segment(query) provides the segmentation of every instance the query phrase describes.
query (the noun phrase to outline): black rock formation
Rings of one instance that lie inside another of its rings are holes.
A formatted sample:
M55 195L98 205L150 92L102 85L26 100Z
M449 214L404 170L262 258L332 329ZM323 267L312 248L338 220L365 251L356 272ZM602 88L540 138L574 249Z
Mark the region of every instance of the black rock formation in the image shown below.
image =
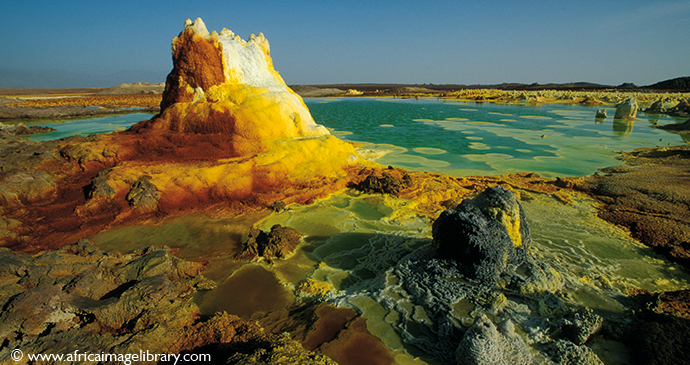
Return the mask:
M433 224L432 231L435 246L440 257L453 259L460 263L465 276L487 285L497 284L502 275L514 271L527 260L527 253L532 240L523 209L518 203L513 193L498 186L487 189L473 199L465 200L455 208L444 211Z

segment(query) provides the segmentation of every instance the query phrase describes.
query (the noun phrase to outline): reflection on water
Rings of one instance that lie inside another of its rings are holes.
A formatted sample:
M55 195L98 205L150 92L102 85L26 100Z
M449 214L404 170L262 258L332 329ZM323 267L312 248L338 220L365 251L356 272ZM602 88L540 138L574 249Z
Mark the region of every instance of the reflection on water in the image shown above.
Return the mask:
M633 119L619 118L615 118L617 119L613 119L613 131L617 136L624 137L632 133L635 120Z
M614 151L657 146L662 138L664 146L685 143L683 137L653 128L653 122L647 120L644 113L637 114L638 127L633 131L634 122L594 118L601 106L591 107L574 104L513 105L448 102L426 99L415 100L383 99L342 99L320 104L320 99L304 99L317 122L337 132L342 139L367 143L363 148L364 154L376 158L379 163L414 170L432 171L459 176L474 175L492 175L526 171L535 172L548 177L589 175L602 167L620 164ZM655 121L674 122L671 117L652 115ZM615 114L615 107L603 107L609 114ZM395 125L394 131L389 128L373 128L380 125Z

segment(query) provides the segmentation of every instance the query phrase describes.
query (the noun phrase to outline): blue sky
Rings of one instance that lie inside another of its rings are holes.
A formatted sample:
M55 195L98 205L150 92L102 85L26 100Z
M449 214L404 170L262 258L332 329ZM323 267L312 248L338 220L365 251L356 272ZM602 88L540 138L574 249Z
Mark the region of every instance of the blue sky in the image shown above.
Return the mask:
M0 30L4 36L0 44L0 68L27 71L47 70L92 76L130 73L139 71L161 82L171 69L171 41L183 28L185 19L201 17L210 31L228 28L245 39L252 33L263 32L269 40L275 67L288 84L379 83L489 84L506 82L537 83L586 81L612 85L628 82L643 85L690 74L690 1L371 1L146 1L89 1L4 1L0 8ZM86 77L78 81L85 87L97 82Z

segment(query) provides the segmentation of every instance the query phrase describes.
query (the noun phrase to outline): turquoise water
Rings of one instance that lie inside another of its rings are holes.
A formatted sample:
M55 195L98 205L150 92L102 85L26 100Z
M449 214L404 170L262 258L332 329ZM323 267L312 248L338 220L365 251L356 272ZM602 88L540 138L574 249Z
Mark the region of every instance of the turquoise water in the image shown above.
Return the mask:
M43 141L68 137L74 135L84 135L106 133L123 130L140 121L149 119L154 115L149 113L134 113L118 115L89 118L55 119L47 120L44 119L20 121L27 125L37 125L53 127L58 130L54 132L32 135L27 138L33 141Z
M594 173L598 168L620 164L616 159L616 151L645 147L685 144L681 136L653 128L653 124L667 124L682 121L664 116L653 116L640 113L635 121L594 120L597 109L607 109L608 115L616 114L613 106L588 107L574 104L512 105L488 103L468 103L423 99L417 100L354 98L336 99L304 98L316 122L329 128L341 139L366 143L360 152L382 164L414 170L432 171L459 176L466 175L493 175L525 171L536 172L546 176L580 176Z
M588 107L575 104L514 105L505 104L441 101L435 99L345 98L304 98L316 122L332 130L333 134L345 140L365 143L359 150L362 155L385 165L393 165L407 169L437 172L458 176L475 175L494 175L525 171L535 172L548 177L589 175L602 167L620 164L615 151L629 151L635 148L687 144L680 135L653 128L655 124L670 124L684 121L665 116L657 116L640 113L635 121L615 121L610 117L603 120L595 120L596 109L607 109L609 115L616 113L613 106ZM151 118L152 114L145 112L112 116L74 119L22 121L26 124L34 124L55 127L58 131L27 137L35 141L55 139L77 134L85 135L123 130L137 122Z

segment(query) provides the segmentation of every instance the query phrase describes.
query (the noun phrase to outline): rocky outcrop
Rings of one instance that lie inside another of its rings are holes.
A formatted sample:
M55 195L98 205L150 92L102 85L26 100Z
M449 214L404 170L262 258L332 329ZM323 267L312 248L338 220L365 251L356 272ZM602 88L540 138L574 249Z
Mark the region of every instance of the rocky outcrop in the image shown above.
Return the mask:
M457 351L458 365L464 365L519 364L527 365L531 363L532 357L529 348L521 337L515 333L515 326L509 319L503 322L497 328L494 324L486 315L480 314L476 318L474 323L465 333L458 347Z
M264 341L254 341L251 346L246 346L230 356L225 363L234 365L285 364L326 365L336 365L339 364L324 355L304 350L301 344L285 335L265 335Z
M661 98L656 101L649 107L644 110L645 113L648 113L661 114L666 112L666 109L664 107L664 100L665 99Z
M326 128L315 123L300 96L290 90L273 67L268 41L260 34L244 41L225 28L221 33L209 32L201 19L187 20L183 31L173 41L173 69L168 76L161 104L161 113L152 119L136 124L128 131L99 139L87 144L69 145L63 148L64 154L84 165L95 162L112 167L104 181L116 191L115 198L125 196L133 207L144 206L138 211L149 212L157 208L168 211L208 202L249 199L262 203L251 195L269 192L288 191L291 186L307 186L318 180L336 189L343 186L333 181L348 175L349 168L360 162L352 145L339 140L330 134ZM150 196L143 206L136 196ZM311 186L312 194L320 194L320 188ZM141 195L141 187L148 187L149 193ZM123 161L137 161L137 164L124 164ZM148 176L145 182L139 179L142 175Z
M107 181L107 176L110 170L106 169L99 172L95 177L91 179L91 184L87 187L89 199L97 199L102 198L106 199L114 197L115 191L111 185Z
M142 352L165 354L195 353L209 355L213 363L251 363L246 360L259 361L320 364L335 364L328 357L305 350L299 343L283 336L265 333L255 322L222 312L205 320L200 320L198 307L191 300L196 291L214 288L216 284L202 275L203 264L181 260L171 254L167 247L148 247L125 254L103 252L86 240L82 240L75 244L34 257L10 252L7 248L0 248L0 338L3 344L0 354L0 363L11 363L11 350L20 349L25 353L70 353L76 350L93 354L132 354Z
M243 244L241 251L235 257L236 259L252 261L262 257L266 259L270 262L274 259L279 259L288 257L301 242L302 235L294 229L277 224L272 226L270 232L265 232L255 228L251 229L247 240Z
M637 113L638 109L638 105L636 99L632 98L629 98L616 105L616 111L613 119L632 119L636 118Z
M264 208L277 200L287 204L309 202L346 187L352 174L369 164L358 156L353 145L337 139L324 127L315 123L301 97L290 90L273 67L268 41L261 34L244 41L227 30L209 33L201 19L186 22L183 31L173 40L173 68L167 80L161 104L161 113L124 131L53 142L61 160L42 165L57 187L57 192L42 207L32 206L29 212L12 211L9 218L26 221L17 236L38 236L34 239L8 243L32 251L60 247L81 237L93 235L106 225L194 209L213 209L218 206L235 213ZM40 219L44 229L32 231L27 227Z
M690 101L687 99L681 99L675 106L667 110L667 114L680 117L685 117L690 116Z
M528 251L532 240L524 212L512 193L499 186L487 189L473 199L467 199L453 209L445 210L433 224L432 231L435 246L440 257L453 259L460 263L463 271L466 276L488 286L498 284L502 277L514 271L529 260Z
M15 170L7 172L0 172L0 207L19 207L25 204L32 204L51 199L56 194L57 188L54 178L44 171L33 171L27 172Z
M585 346L581 346L565 340L559 340L547 347L550 354L555 363L561 365L605 365L598 357L593 350Z
M41 143L31 141L21 137L21 132L23 128L21 124L17 125L9 125L0 123L0 172L7 172L16 169L25 172L33 171L37 167L56 156L56 143L52 141ZM46 128L33 126L27 128L31 131Z
M131 206L141 210L149 211L156 210L158 201L160 198L160 194L155 185L152 184L148 175L142 175L133 184L126 197L127 200Z
M5 134L27 135L45 133L56 131L57 129L51 127L41 126L31 125L33 126L27 126L21 123L15 125L11 125L0 123L0 134Z
M551 265L530 253L531 237L524 211L512 192L501 187L490 187L471 199L466 199L454 208L444 211L432 225L433 240L411 243L409 236L383 235L370 238L370 245L357 248L357 253L367 252L366 257L354 256L345 261L339 256L330 263L344 262L351 274L348 278L350 285L341 283L341 294L335 294L334 304L359 308L365 313L375 307L376 315L368 320L379 320L369 326L397 331L401 342L420 349L428 356L446 364L478 364L547 363L551 360L568 358L563 363L599 360L590 349L582 345L602 326L601 318L588 310L578 308L560 293L576 290L572 285L577 279L557 272ZM549 350L556 339L562 339L566 345L561 352ZM322 259L329 263L331 255Z
M390 173L383 171L381 177L371 174L366 177L363 181L356 185L357 189L366 193L373 194L373 193L386 194L397 196L401 191L410 186L411 182L411 178L407 173L401 178L393 177Z
M572 314L562 319L562 327L561 327L563 336L570 340L572 342L577 345L583 345L589 338L593 334L599 331L603 324L603 318L596 314L590 308L584 308L572 312Z
M605 338L620 342L629 349L633 364L686 364L690 352L690 342L686 341L690 333L690 316L688 311L690 300L690 293L686 290L672 292L650 293L644 290L635 290L630 293L635 302L633 316L623 321L613 321L605 323L601 333Z
M139 349L164 350L184 335L184 329L193 324L198 310L191 300L191 294L200 289L210 289L216 285L201 275L202 264L177 259L165 248L147 248L127 254L104 253L87 241L82 239L78 244L67 246L58 251L48 252L36 257L13 253L6 249L0 249L0 281L0 301L2 309L0 316L0 337L6 345L0 353L3 362L9 355L9 349L20 348L26 352L42 353L48 350L58 352L77 346L84 351L132 352Z
M690 289L683 290L668 292L664 292L657 295L650 308L657 312L661 312L670 314L687 319L690 319Z
M597 97L591 96L587 96L579 103L581 104L589 106L600 105L604 103L596 98Z

